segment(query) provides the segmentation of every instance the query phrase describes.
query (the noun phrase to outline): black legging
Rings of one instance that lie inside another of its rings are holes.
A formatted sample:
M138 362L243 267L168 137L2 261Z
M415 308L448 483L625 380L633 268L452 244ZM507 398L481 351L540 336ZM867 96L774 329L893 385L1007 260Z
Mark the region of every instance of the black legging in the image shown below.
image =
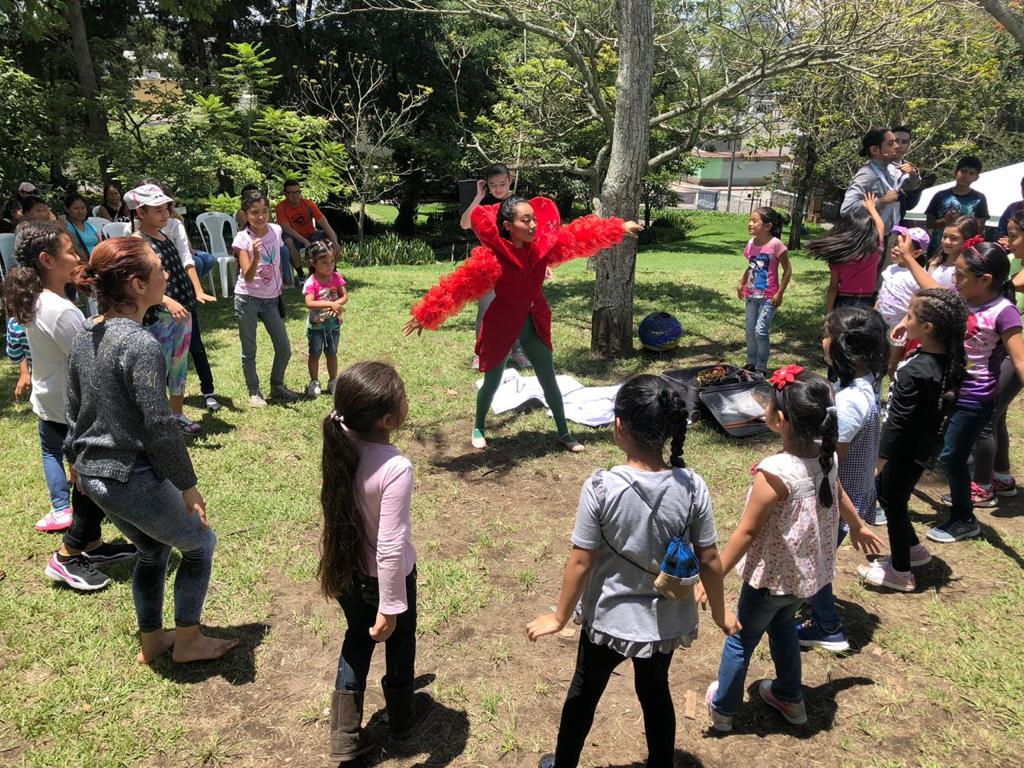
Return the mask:
M894 460L888 460L878 478L878 502L885 511L886 515L892 567L897 571L906 572L910 571L910 548L918 544L919 540L910 521L908 504L910 496L923 471L923 467L913 462Z
M576 768L586 738L592 726L597 705L615 668L627 658L606 646L595 645L581 632L575 671L562 712L557 741L555 761L556 768ZM642 709L648 752L647 768L673 768L675 733L675 714L668 683L668 672L673 653L655 654L649 658L632 658L636 693Z

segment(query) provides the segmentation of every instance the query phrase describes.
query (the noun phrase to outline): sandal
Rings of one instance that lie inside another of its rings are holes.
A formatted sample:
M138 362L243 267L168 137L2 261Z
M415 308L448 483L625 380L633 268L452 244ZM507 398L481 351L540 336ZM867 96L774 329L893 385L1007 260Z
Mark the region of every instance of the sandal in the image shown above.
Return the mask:
M473 429L471 436L471 443L473 448L478 449L484 449L488 446L486 440L482 431L478 429Z
M557 437L558 442L568 451L574 453L579 453L584 451L584 446L571 435L568 433L565 435L561 435Z

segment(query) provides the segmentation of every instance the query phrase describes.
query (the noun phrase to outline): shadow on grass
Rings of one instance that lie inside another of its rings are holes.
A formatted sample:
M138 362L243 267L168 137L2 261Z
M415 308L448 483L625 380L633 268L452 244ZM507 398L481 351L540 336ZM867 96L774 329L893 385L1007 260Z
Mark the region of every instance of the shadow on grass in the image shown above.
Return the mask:
M823 732L831 731L834 726L838 708L836 698L838 694L855 686L876 684L873 679L866 677L846 677L833 679L816 687L802 686L809 721L803 725L792 725L787 723L780 714L763 701L758 691L759 680L754 682L747 687L748 699L735 717L732 733L724 734L708 729L706 736L716 738L727 738L731 735L744 735L749 734L764 737L781 732L798 739L809 739Z
M352 765L374 766L389 762L395 757L406 758L426 754L425 758L416 762L416 766L428 766L438 768L449 765L462 755L466 748L470 726L466 711L453 709L438 702L427 693L420 691L413 695L417 712L426 712L410 739L399 741L389 738L386 709L381 709L371 715L366 727L374 741L383 746ZM424 687L433 681L433 674L417 677L414 684L417 689Z
M1008 543L997 530L979 519L981 535L991 546L1016 563L1019 568L1024 569L1024 555ZM915 489L913 493L919 499L927 504L935 510L939 519L917 513L911 513L911 519L920 522L926 522L935 524L948 519L948 506L940 501L937 501L919 489Z
M240 644L221 659L183 664L173 663L170 654L165 654L151 665L154 672L171 681L184 684L194 684L218 677L222 678L231 685L244 685L254 681L256 674L255 652L270 630L270 625L260 621L231 627L202 627L205 635L222 638L238 638Z
M525 460L537 459L553 454L566 454L566 459L572 459L565 448L557 441L553 420L549 430L522 430L508 436L492 436L495 430L507 427L517 418L519 412L513 411L488 419L488 449L478 451L469 447L469 434L467 429L465 441L453 446L441 424L429 431L422 439L433 446L437 454L429 460L430 464L438 469L453 473L468 481L487 477L493 480L504 478ZM603 427L589 428L572 425L574 436L586 446L612 442L611 430ZM575 456L587 456L586 451Z
M673 761L674 768L704 768L705 764L700 758L693 754L677 748L674 750ZM641 761L637 761L630 763L608 764L603 768L644 768L648 763Z

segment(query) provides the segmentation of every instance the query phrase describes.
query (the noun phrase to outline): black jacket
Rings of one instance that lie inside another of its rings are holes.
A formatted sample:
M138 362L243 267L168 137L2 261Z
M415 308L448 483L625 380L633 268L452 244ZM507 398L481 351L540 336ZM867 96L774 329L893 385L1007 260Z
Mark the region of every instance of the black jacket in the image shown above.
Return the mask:
M886 419L880 440L879 457L884 459L908 461L923 465L928 463L934 454L943 417L941 400L943 373L949 356L920 351L897 369L890 392Z

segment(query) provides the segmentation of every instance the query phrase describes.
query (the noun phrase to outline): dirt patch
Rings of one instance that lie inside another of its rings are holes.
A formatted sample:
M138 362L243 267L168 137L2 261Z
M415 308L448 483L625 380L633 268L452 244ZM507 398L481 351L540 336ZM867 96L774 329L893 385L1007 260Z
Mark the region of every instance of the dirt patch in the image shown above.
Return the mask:
M532 644L525 638L524 623L556 601L580 486L594 461L553 452L537 460L519 441L505 455L460 453L465 424L406 447L417 468L417 493L438 500L439 508L425 514L414 531L422 564L437 559L463 564L486 585L486 597L478 609L452 614L418 639L417 669L435 706L416 738L401 746L389 742L384 724L379 680L383 673L383 653L375 654L365 703L370 732L381 744L368 764L404 768L412 766L531 766L554 745L562 702L573 670L578 632ZM677 651L670 676L677 714L677 766L807 765L828 766L873 764L885 759L919 764L924 743L935 756L935 740L949 744L944 765L992 765L988 736L998 739L999 725L987 722L947 684L887 650L878 638L895 629L929 633L925 607L931 600L966 600L999 588L1001 568L977 568L972 545L939 549L936 564L919 572L919 591L907 596L868 592L854 578L862 557L846 545L838 555L835 589L855 653L841 657L805 651L803 675L810 723L792 728L749 691L773 670L766 643L758 650L748 676L748 699L729 737L708 735L703 691L716 674L723 638L710 621L701 622L701 635L691 649ZM318 597L314 583L297 583L273 573L268 582L273 595L268 634L254 652L254 677L240 684L218 675L194 684L184 717L196 755L167 757L160 765L200 764L326 766L327 708L344 625L339 609ZM582 766L642 766L646 751L640 709L633 693L630 667L624 664L611 679L584 751ZM1021 501L979 513L995 552L1020 560L1011 543L1024 535ZM925 500L912 502L919 523L935 513ZM943 490L930 476L921 489L936 500ZM740 583L732 576L727 581L733 603ZM315 530L303 534L315 547ZM687 713L686 697L697 700Z

